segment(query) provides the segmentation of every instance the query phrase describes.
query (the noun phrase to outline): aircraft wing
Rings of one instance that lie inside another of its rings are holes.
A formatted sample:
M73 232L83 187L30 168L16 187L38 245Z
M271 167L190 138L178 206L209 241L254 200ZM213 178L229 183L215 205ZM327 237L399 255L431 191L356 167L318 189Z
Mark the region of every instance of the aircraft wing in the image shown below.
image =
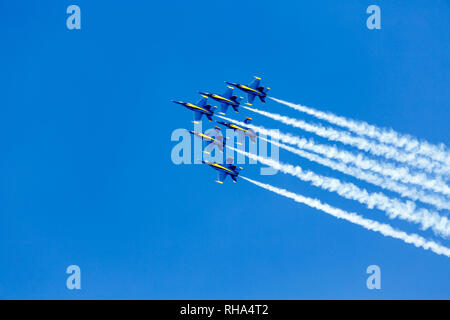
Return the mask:
M247 99L249 104L252 104L254 100L255 96L255 95L251 93L247 93Z
M221 183L222 184L225 179L227 175L225 172L219 172L218 175L218 180L216 180L216 182Z
M243 131L239 130L235 130L235 131L237 134L238 138L236 142L237 145L242 145L242 141L246 142L245 141L245 133Z
M256 78L251 82L250 87L254 89L258 88L260 85L260 79L258 78Z
M196 105L197 105L197 106L202 108L206 105L207 99L208 98L203 97L201 99L200 97L200 101L199 99Z
M202 117L202 113L197 111L194 111L194 121L200 121Z
M220 113L224 115L226 114L228 108L228 104L226 103L221 103L221 111Z
M231 87L227 87L226 91L224 92L223 97L228 99L232 97L231 96L233 95L233 88Z
M214 148L216 144L215 145L215 141L211 140L206 143L206 146L204 150L205 153L210 154L213 149Z

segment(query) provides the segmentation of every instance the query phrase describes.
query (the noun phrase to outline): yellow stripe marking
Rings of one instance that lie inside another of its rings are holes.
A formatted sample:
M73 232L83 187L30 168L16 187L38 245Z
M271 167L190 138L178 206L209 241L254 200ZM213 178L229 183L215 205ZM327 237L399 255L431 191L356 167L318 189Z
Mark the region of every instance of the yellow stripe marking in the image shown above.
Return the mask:
M244 85L241 85L241 88L244 89L258 93L260 93L260 92L254 89Z
M230 172L234 172L233 171L222 166L218 164L213 164L213 166L218 168L226 170Z

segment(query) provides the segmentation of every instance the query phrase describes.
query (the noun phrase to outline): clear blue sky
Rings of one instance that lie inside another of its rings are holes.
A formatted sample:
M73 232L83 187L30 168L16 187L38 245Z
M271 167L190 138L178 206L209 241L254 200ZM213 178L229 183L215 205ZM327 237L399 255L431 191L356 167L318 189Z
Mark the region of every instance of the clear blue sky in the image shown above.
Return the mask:
M198 100L197 90L223 91L225 81L247 82L257 74L271 87L273 96L415 135L434 143L449 143L450 131L449 61L450 5L445 1L76 1L4 1L0 3L0 32L2 40L0 82L0 298L85 299L101 298L166 299L269 299L348 298L363 299L450 298L450 259L369 231L261 189L246 182L217 184L212 169L198 165L174 165L170 159L172 130L191 127L192 114L169 99ZM287 175L259 176L259 165L247 165L243 175L325 201L332 205L384 222L388 221L382 213L318 189ZM376 188L280 151L280 160L301 165L322 174L336 176L378 192ZM365 269L373 263L382 267L382 291L367 290ZM82 30L70 32L66 27L66 7L72 3L81 6ZM67 291L65 269L72 264L81 266L82 290ZM366 29L366 7L377 3L382 9L382 30ZM255 123L293 133L303 133L254 114ZM263 108L291 116L306 117L271 101ZM394 226L435 239L432 233L422 232L407 223L391 221Z

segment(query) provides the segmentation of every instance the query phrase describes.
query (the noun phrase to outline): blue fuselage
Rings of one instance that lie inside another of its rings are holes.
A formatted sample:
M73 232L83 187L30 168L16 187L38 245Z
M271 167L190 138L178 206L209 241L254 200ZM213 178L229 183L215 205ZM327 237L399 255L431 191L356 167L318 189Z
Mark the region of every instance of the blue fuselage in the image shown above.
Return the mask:
M256 96L263 97L267 96L265 95L267 94L258 90L242 84L233 83L229 82L225 82L228 84L232 86L236 87L241 90L247 93L250 93Z
M205 108L200 107L188 102L176 101L172 101L175 103L182 105L190 110L202 113L206 115L211 116L213 115L213 112Z
M201 161L204 163L208 165L214 169L220 172L224 172L225 173L234 176L236 176L240 173L235 170L233 170L230 168L221 164L215 163L216 162Z
M239 103L230 99L223 97L217 94L207 93L200 92L200 94L201 94L210 98L220 103L224 103L233 106L239 106Z
M240 131L247 132L248 130L248 128L246 127L239 126L233 123L218 121L216 122L224 126L234 130L234 131L238 130Z
M202 133L194 131L188 130L187 130L189 133L198 137L205 141L215 141L217 140L213 138Z

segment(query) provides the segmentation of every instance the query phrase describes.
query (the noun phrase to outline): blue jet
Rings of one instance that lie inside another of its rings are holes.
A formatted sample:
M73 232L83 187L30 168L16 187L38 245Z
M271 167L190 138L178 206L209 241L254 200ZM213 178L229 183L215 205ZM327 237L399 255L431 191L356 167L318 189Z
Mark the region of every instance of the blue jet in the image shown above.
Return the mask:
M253 101L254 101L255 97L259 97L260 100L264 103L265 103L265 99L267 95L267 93L270 89L263 86L260 86L261 78L257 77L255 77L255 78L250 85L246 85L230 82L226 82L228 85L233 86L247 93L247 103L248 105L252 105Z
M212 137L202 133L190 130L185 130L187 131L191 134L200 138L204 141L206 141L205 153L209 154L211 152L207 149L211 150L216 146L219 148L220 152L223 152L223 149L226 145L226 139L221 133L220 127L215 126L216 134Z
M238 108L243 97L239 97L235 95L233 95L233 87L228 86L226 90L223 95L221 95L205 92L198 92L202 95L210 98L220 103L221 108L219 114L224 115L225 115L229 106L233 108L235 112L239 112Z
M218 180L215 181L218 183L223 184L223 182L226 178L229 175L235 184L237 181L237 177L242 169L242 167L238 167L235 165L231 163L223 164L219 164L215 162L211 162L205 161L202 160L202 163L209 165L209 166L218 171ZM233 159L228 157L227 162L229 162L229 160L233 161Z
M213 121L212 120L213 113L212 106L206 103L208 98L204 96L194 105L194 104L188 102L178 101L172 100L172 102L182 105L187 108L193 111L194 113L194 123L199 123L203 115L207 117L209 121Z
M252 142L255 142L256 136L256 135L255 131L250 128L242 126L237 125L231 122L217 121L216 122L224 126L233 130L238 133L240 137L245 138L245 136L248 136ZM244 123L249 124L251 123L252 119L253 118L247 117L244 121ZM240 144L239 141L238 144Z

